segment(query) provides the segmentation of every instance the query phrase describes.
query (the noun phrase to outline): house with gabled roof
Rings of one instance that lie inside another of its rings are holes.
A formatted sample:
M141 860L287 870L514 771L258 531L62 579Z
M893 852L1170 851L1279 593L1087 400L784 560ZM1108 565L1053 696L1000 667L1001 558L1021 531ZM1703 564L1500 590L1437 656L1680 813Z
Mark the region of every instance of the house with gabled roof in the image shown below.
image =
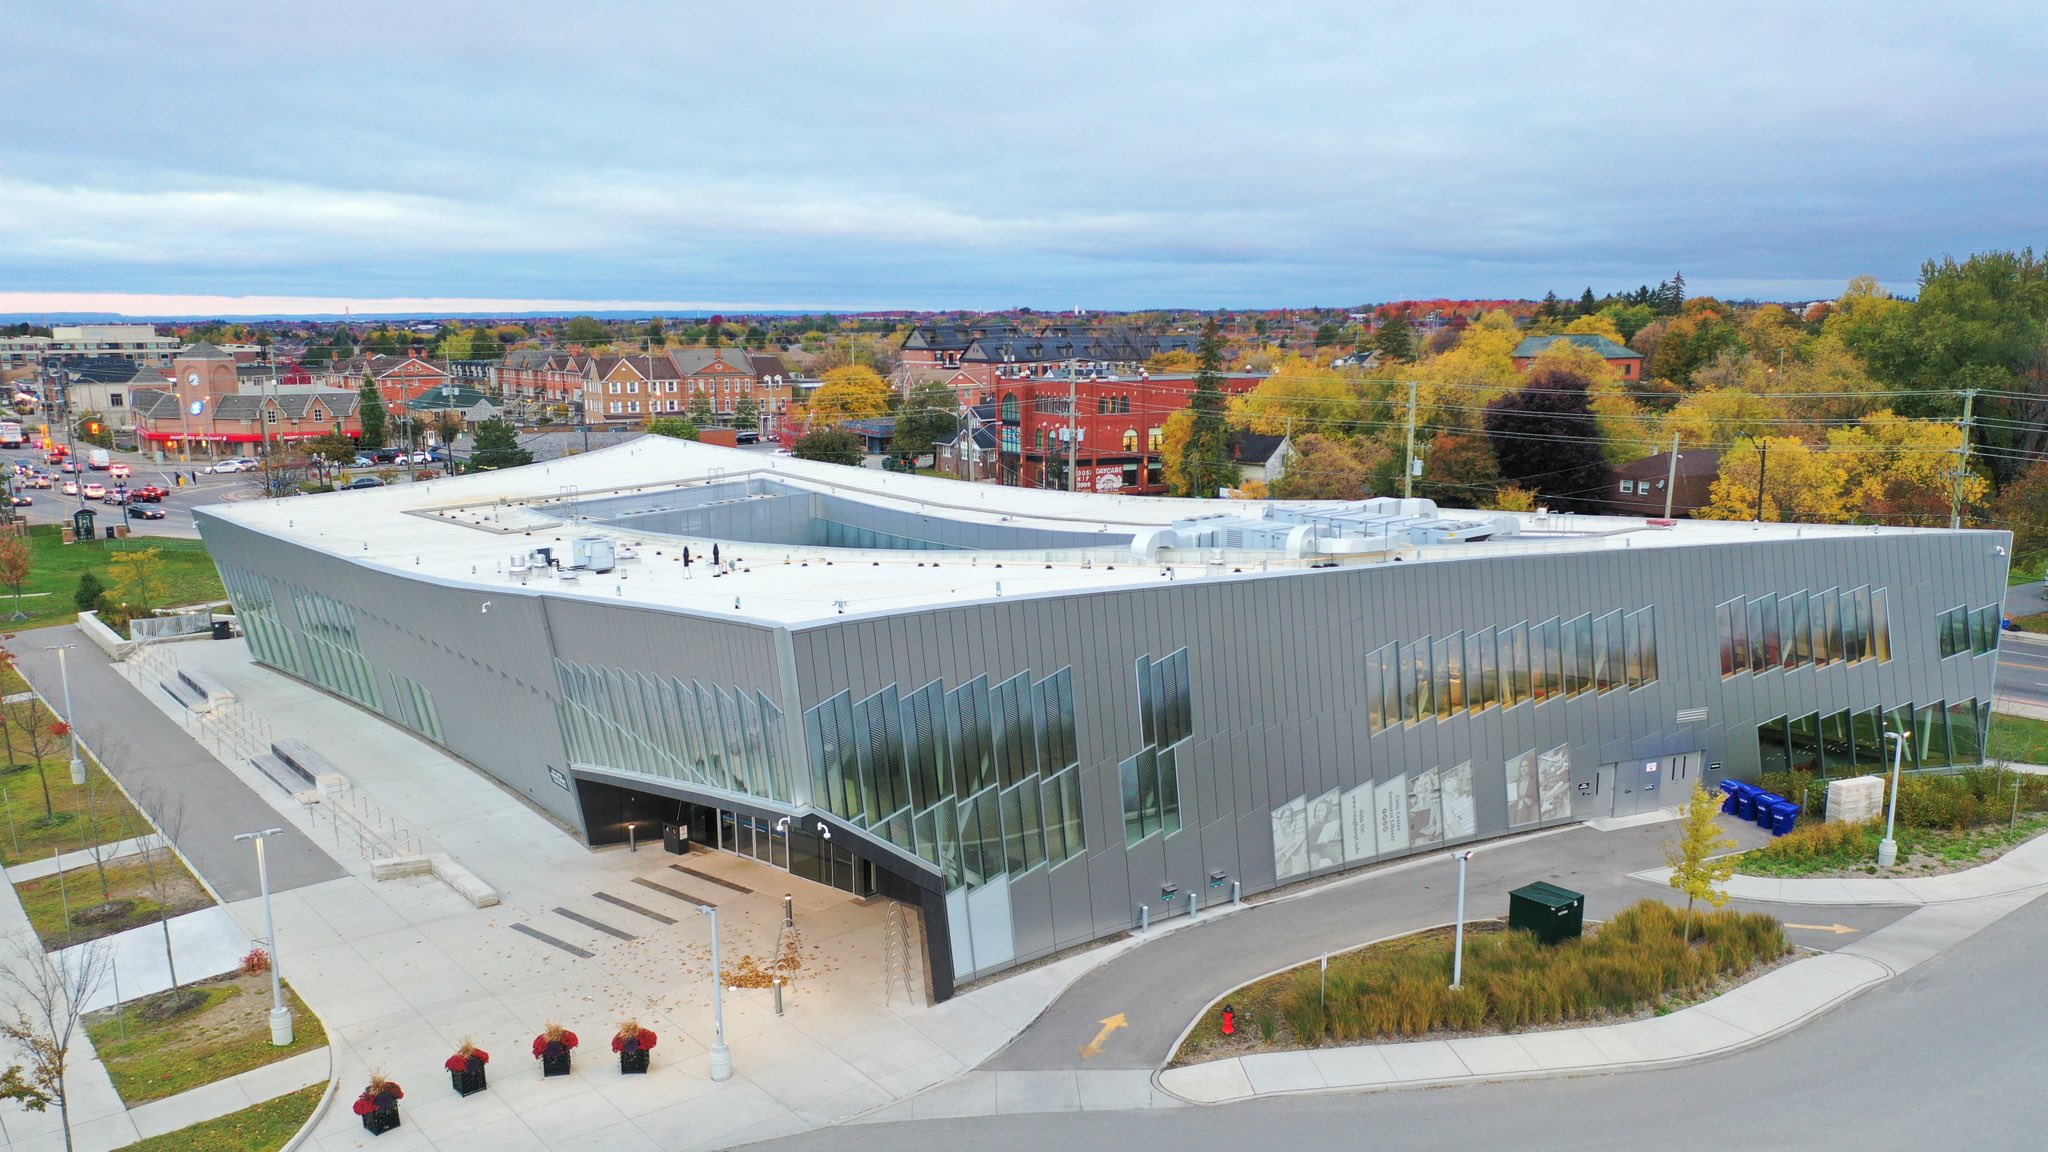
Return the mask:
M1514 367L1525 373L1534 359L1561 341L1598 354L1619 371L1624 381L1641 380L1644 361L1642 354L1603 335L1581 333L1526 337L1512 352Z

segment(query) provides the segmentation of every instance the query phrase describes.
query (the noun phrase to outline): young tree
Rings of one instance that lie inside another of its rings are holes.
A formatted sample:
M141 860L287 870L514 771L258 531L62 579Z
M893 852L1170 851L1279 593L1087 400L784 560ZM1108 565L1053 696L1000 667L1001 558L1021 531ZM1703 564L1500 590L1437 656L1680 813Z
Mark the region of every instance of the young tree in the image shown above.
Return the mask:
M33 552L26 535L0 536L0 581L12 589L14 596L13 620L22 620L27 618L20 608L20 598L23 587L33 572Z
M700 431L697 425L690 420L685 418L669 416L649 419L646 424L646 431L653 435L693 441L700 439Z
M173 905L183 893L185 871L173 848L185 825L185 810L182 796L148 788L138 797L154 828L143 840L140 859L145 881L157 906L171 988L179 987L169 925Z
M111 593L114 599L129 606L136 615L146 614L159 606L168 585L167 569L160 547L114 554L109 563L109 572L112 579Z
M388 415L382 401L380 392L373 379L366 377L359 391L359 398L361 433L361 446L368 448L382 447L386 444L388 433Z
M1736 859L1730 854L1739 845L1724 833L1716 818L1719 813L1719 798L1702 783L1696 783L1690 798L1682 807L1678 841L1666 843L1667 861L1672 870L1669 887L1688 895L1685 938L1689 944L1694 901L1703 900L1713 907L1723 906L1730 898L1716 886L1734 875Z
M1307 433L1294 440L1295 452L1288 460L1283 475L1271 485L1270 492L1274 499L1359 500L1373 495L1373 471L1386 450L1378 444L1341 437Z
M935 452L936 445L952 438L959 429L958 401L951 389L937 380L926 380L917 384L911 391L898 415L892 446L895 454L913 463L917 457Z
M484 470L520 466L533 463L532 453L518 444L515 428L497 416L477 424L470 462L475 469Z
M13 1066L0 1076L0 1094L39 1112L53 1103L58 1109L67 1151L73 1147L68 1109L67 1062L85 1008L109 974L113 956L110 941L94 941L55 953L46 953L32 933L20 933L10 938L5 963L0 963L0 980L13 989L11 1016L0 1024L0 1036L11 1040L28 1057L26 1066Z
M1223 341L1218 322L1213 317L1205 324L1197 352L1198 367L1194 379L1195 389L1189 405L1192 421L1181 467L1190 495L1199 498L1214 498L1237 478L1236 469L1229 457L1225 399L1221 385Z
M824 428L809 433L797 440L791 447L792 456L803 459L854 466L862 465L865 456L860 438L849 431L831 428Z

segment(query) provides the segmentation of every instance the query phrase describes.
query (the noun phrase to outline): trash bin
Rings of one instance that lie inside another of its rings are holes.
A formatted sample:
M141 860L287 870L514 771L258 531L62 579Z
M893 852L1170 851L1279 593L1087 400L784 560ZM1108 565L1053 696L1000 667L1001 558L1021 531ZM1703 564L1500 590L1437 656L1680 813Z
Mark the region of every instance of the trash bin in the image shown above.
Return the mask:
M229 640L233 638L233 620L224 618L217 618L211 621L211 630L212 638L216 640Z
M1758 791L1755 787L1746 785L1734 795L1736 805L1734 813L1742 821L1752 821L1755 817L1755 807Z
M116 539L116 526L107 524L104 528L104 539L108 540L112 540Z
M1756 798L1754 820L1758 827L1768 830L1772 827L1774 807L1785 802L1782 797L1766 792L1760 792Z
M1584 895L1544 882L1537 882L1510 892L1509 922L1511 928L1531 930L1544 944L1553 944L1582 935Z
M1792 831L1803 808L1800 804L1786 800L1772 804L1772 818L1770 830L1774 836L1782 836Z
M1723 779L1719 785L1725 796L1721 809L1722 814L1739 815L1742 796L1751 791L1751 786L1742 782Z
M664 823L663 828L663 845L666 852L673 854L687 854L689 844L687 829L678 823Z

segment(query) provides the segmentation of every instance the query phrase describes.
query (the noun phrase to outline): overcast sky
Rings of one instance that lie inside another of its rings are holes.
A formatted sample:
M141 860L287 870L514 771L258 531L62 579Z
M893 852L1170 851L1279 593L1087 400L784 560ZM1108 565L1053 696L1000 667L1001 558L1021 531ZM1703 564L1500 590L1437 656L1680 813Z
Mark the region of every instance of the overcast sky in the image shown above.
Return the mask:
M1505 4L875 3L242 3L25 0L6 9L0 87L0 312L108 308L147 313L362 309L403 297L420 309L563 307L867 308L1338 305L1412 297L1523 297L1629 288L1682 270L1694 295L1825 298L1861 272L1908 292L1924 258L2048 242L2048 23L2036 3Z

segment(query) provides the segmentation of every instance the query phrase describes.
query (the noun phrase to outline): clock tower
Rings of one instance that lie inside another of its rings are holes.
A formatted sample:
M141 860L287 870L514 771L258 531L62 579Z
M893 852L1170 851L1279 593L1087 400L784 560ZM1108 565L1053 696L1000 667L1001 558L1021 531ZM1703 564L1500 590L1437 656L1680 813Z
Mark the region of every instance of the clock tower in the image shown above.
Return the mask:
M174 379L172 386L183 410L190 411L193 401L203 401L206 408L211 408L219 397L237 394L239 386L235 360L229 353L211 344L200 342L182 351L173 361Z

